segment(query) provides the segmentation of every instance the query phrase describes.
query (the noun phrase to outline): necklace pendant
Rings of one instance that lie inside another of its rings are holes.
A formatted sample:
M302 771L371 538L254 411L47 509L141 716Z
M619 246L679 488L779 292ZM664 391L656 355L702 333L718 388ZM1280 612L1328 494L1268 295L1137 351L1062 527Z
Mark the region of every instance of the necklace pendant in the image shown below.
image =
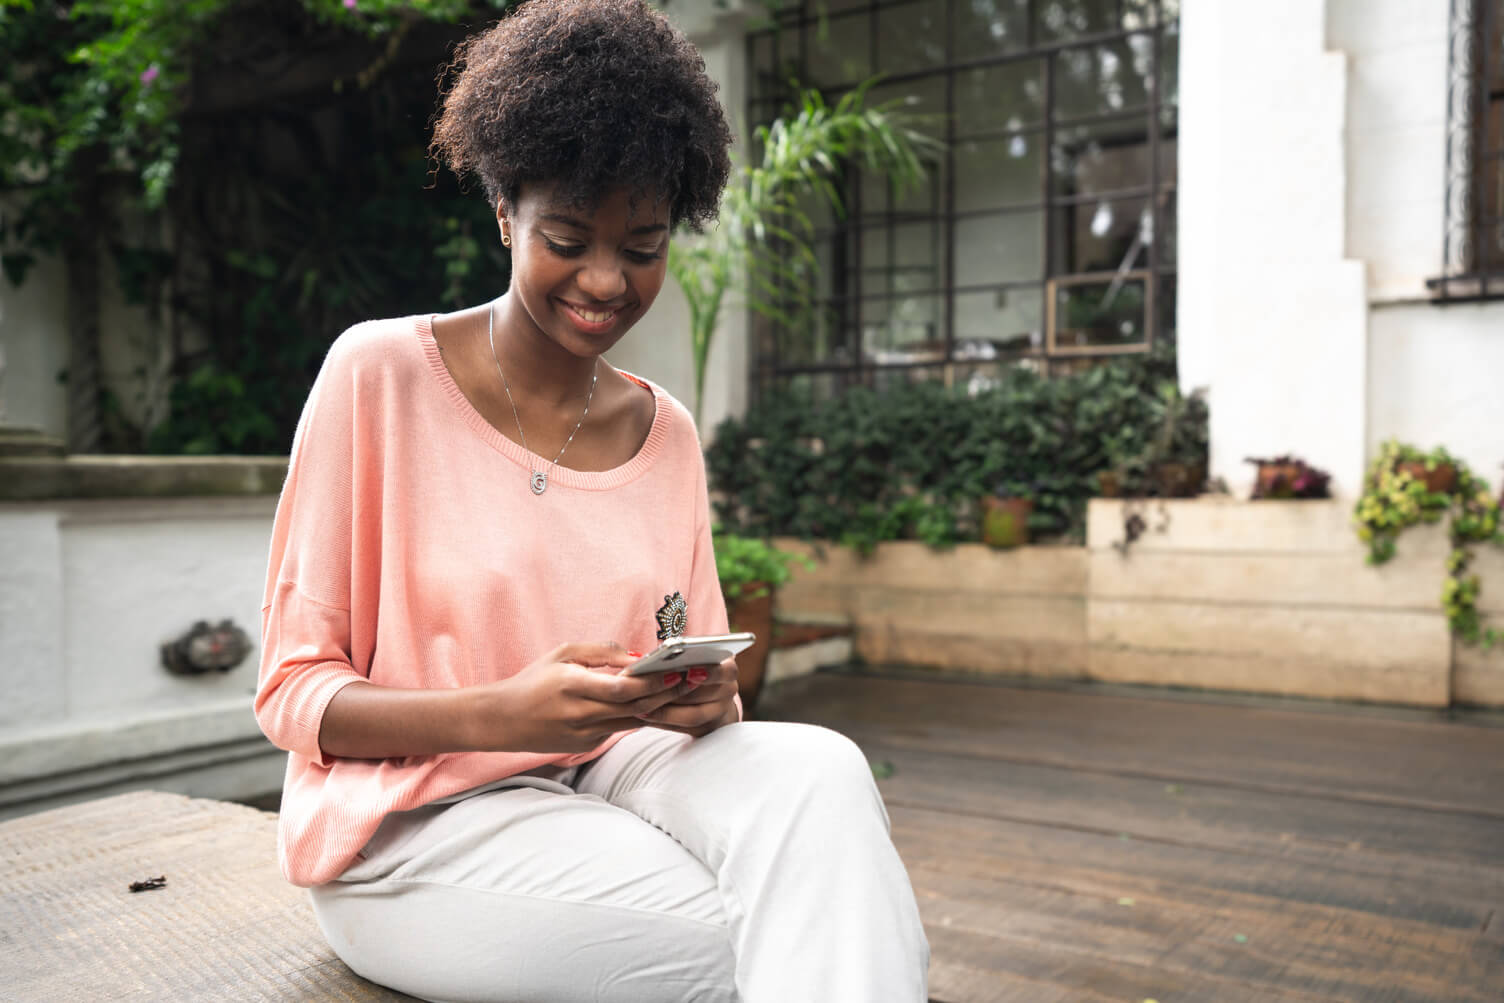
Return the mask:
M548 484L548 477L546 472L534 470L530 480L530 485L532 492L536 495L541 495L546 491Z

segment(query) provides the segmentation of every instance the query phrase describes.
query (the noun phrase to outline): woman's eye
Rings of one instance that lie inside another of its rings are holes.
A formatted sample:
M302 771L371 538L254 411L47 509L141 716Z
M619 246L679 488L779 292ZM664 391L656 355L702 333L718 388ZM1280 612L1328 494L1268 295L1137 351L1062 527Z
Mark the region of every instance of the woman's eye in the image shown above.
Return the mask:
M634 261L645 264L657 260L662 257L663 252L658 250L652 251L629 250L625 251L629 258Z
M583 253L584 249L583 245L561 244L555 242L545 237L544 240L546 247L553 253L562 257L570 258L575 257Z

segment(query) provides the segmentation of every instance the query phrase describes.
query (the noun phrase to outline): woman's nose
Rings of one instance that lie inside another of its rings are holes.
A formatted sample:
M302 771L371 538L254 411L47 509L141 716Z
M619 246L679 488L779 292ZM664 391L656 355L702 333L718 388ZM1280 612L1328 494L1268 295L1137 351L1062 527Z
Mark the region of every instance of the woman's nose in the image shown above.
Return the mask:
M626 291L627 283L623 269L613 256L597 255L591 257L583 266L578 276L578 282L582 292L594 299L603 302L617 298Z

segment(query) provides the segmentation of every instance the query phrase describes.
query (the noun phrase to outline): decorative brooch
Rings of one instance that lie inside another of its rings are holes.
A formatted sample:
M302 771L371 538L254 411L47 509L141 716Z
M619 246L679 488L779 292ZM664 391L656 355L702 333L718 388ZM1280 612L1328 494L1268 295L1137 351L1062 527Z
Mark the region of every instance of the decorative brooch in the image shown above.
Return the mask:
M684 635L687 625L687 605L681 593L676 592L671 595L665 595L665 601L655 614L659 627L656 639L663 641Z

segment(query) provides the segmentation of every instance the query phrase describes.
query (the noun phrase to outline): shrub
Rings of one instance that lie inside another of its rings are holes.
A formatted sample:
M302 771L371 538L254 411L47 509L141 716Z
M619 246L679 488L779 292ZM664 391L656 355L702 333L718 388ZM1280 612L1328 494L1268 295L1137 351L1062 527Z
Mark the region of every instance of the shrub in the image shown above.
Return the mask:
M1097 472L1122 468L1131 491L1144 491L1148 483L1141 458L1154 455L1165 384L1174 380L1173 357L1161 354L1099 365L1079 374L1049 380L1023 368L1006 371L997 386L973 395L932 382L912 383L880 393L860 386L826 402L792 391L775 392L756 404L744 418L722 421L707 456L719 521L731 532L753 536L786 535L837 540L866 549L882 539L915 538L939 545L980 538L975 502L1003 485L1027 485L1036 503L1030 526L1035 535L1083 538L1085 502L1097 492ZM1185 436L1185 448L1205 462L1205 405L1196 399L1187 410L1200 432Z

